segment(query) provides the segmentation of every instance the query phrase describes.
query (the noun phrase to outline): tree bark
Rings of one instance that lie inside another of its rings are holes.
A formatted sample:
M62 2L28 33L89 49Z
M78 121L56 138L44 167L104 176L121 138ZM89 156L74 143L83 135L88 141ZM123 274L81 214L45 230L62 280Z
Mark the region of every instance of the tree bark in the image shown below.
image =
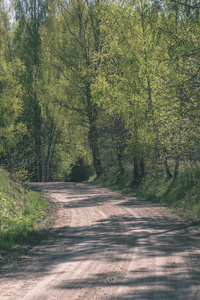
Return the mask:
M94 103L92 103L91 94L90 82L87 82L86 84L86 88L87 108L87 113L89 121L89 139L90 147L92 151L93 163L97 176L98 177L100 177L103 172L103 168L102 168L99 150L98 141L98 133L97 128L95 122L97 118L98 113L98 109L96 104Z
M118 167L119 167L120 176L123 176L125 172L122 162L122 154L120 150L117 154Z
M141 181L144 176L144 172L145 168L144 159L142 158L139 160L136 156L134 159L134 166L133 175L133 179L131 183L131 187L138 187L141 182Z
M36 171L37 181L40 182L42 181L42 158L41 149L42 142L41 135L41 110L40 106L38 102L36 93L35 92L34 99L35 103L34 108L35 117L34 115L35 127L35 147L36 165Z
M100 177L103 172L103 169L101 163L99 150L98 143L98 136L97 129L95 125L91 123L90 125L89 132L89 139L90 147L92 151L93 163L97 176L98 177Z
M180 162L178 157L177 157L175 162L174 175L174 181L177 177L179 172L178 168L179 170L179 164Z
M150 79L147 71L148 67L147 65L148 59L146 49L145 32L144 21L144 17L142 12L141 16L142 20L142 25L144 44L144 58L146 65L145 67L146 71L147 88L148 94L148 100L149 112L150 112L153 123L153 130L156 136L157 145L157 149L162 162L163 162L166 174L168 179L172 178L172 174L171 173L168 165L167 160L163 152L163 149L161 145L159 133L158 128L155 122L155 118L153 106L152 95L152 91Z

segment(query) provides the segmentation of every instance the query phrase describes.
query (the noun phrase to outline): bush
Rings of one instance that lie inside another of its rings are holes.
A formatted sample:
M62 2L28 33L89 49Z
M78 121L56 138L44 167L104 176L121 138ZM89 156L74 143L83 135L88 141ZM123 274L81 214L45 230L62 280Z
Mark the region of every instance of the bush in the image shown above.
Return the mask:
M69 176L69 181L72 182L83 182L88 180L90 176L92 176L94 172L92 166L85 163L84 159L83 158L79 158L73 165L72 163L71 170Z

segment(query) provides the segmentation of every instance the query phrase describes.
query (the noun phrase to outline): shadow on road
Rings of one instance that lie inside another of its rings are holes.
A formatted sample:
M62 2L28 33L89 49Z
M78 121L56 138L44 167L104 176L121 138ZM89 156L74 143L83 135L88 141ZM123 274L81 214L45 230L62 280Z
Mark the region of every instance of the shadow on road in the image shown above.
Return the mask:
M155 299L176 300L177 289L181 291L179 299L189 300L188 296L191 286L191 278L198 291L200 291L200 286L199 282L200 274L200 255L194 252L199 248L199 235L191 235L184 224L166 217L150 216L137 217L129 215L111 215L110 217L98 220L91 225L78 227L64 226L49 229L48 234L48 238L35 248L30 257L32 263L27 268L27 263L22 261L14 273L8 271L4 276L10 278L12 275L15 279L27 277L34 274L42 278L57 265L64 262L84 261L88 259L99 261L104 261L105 264L127 262L134 256L135 251L139 252L141 258L153 258L154 261L176 255L183 257L185 262L190 261L188 268L180 262L175 263L168 263L163 266L166 275L160 274L154 270L142 267L135 270L135 279L131 276L131 272L125 276L119 272L108 271L104 273L95 273L90 277L83 279L77 279L64 281L54 288L59 289L83 289L89 286L100 287L135 287L134 294L128 293L118 296L109 298L109 300L136 299L134 300ZM117 193L111 193L93 186L89 190L87 185L77 184L70 184L70 190L67 188L65 183L58 183L55 189L55 184L50 184L45 186L46 192L59 193L63 193L67 191L68 202L62 204L65 209L74 209L80 207L86 207L99 206L112 201L116 205L133 208L141 205L140 201L132 199L127 201L124 197ZM80 199L76 200L77 192ZM90 194L85 198L86 192ZM146 285L150 288L145 289Z

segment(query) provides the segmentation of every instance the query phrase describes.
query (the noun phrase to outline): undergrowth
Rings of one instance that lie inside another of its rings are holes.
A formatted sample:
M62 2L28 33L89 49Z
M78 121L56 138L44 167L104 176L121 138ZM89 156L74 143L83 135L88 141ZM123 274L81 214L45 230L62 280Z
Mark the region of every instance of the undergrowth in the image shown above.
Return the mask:
M154 203L159 203L168 206L171 212L179 215L196 224L200 228L200 192L199 173L196 171L188 171L184 170L180 172L178 177L174 181L174 178L167 180L165 174L159 171L154 170L153 172L149 172L143 179L140 184L138 188L131 188L130 184L132 177L132 171L130 170L127 172L120 178L119 173L116 169L113 169L99 179L95 181L97 183L106 187L110 187L123 193L139 197Z
M53 216L52 212L55 211L55 206L50 200L43 197L36 193L30 185L20 183L16 180L11 179L9 175L2 167L0 170L0 257L2 261L9 257L18 255L20 250L20 249L30 247L37 242L39 238L44 235L45 230L53 220Z
M182 172L177 179L173 179L167 180L164 175L160 176L149 174L145 177L141 184L135 192L137 196L145 197L145 198L157 203L161 203L165 204L171 208L171 212L177 213L182 216L192 221L196 221L200 219L200 186L197 177L195 173L186 172Z

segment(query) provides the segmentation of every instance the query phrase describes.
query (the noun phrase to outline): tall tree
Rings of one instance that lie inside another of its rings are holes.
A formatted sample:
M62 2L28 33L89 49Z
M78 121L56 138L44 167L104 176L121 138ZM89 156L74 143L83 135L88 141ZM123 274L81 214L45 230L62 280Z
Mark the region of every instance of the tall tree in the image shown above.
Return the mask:
M101 26L104 36L104 41L101 53L99 57L100 62L98 70L98 76L93 86L93 91L96 101L111 115L119 114L125 122L125 126L129 133L129 146L130 154L133 158L134 170L133 181L134 185L139 183L144 174L144 162L148 139L144 139L145 134L149 136L147 125L148 115L148 103L145 99L144 86L144 80L141 74L143 68L140 55L143 46L137 34L138 24L136 13L131 12L124 7L118 7L111 5L105 8L103 21Z
M40 56L41 52L41 40L39 31L41 26L45 22L48 11L48 1L44 0L22 0L24 1L15 0L15 8L17 27L15 37L15 47L16 53L26 67L26 73L22 79L23 88L25 92L23 97L24 109L24 121L27 125L29 133L30 140L33 144L32 147L35 163L35 172L34 178L38 181L42 181L42 127L41 104L38 92L38 83L41 77L41 72L40 68L41 64Z
M79 124L86 126L88 133L88 140L90 145L93 161L97 176L100 176L103 170L100 157L98 142L98 131L96 122L98 117L98 108L92 99L91 90L91 85L94 79L96 66L93 64L95 54L99 51L100 47L99 43L98 14L98 5L91 2L87 4L81 0L76 1L72 1L68 3L64 1L60 1L60 13L56 16L56 20L54 26L54 31L50 33L49 46L52 50L56 58L59 63L53 66L58 70L60 75L66 81L63 81L63 87L66 92L66 97L61 101L62 103L68 111L74 111L79 117Z
M0 1L0 6L0 73L0 142L0 157L2 164L6 159L10 165L12 149L13 151L16 145L22 138L26 130L23 124L20 119L22 112L22 105L21 98L22 92L21 87L19 83L19 78L23 73L24 69L19 59L13 58L12 51L12 36L11 27L7 11L4 5L4 1Z

